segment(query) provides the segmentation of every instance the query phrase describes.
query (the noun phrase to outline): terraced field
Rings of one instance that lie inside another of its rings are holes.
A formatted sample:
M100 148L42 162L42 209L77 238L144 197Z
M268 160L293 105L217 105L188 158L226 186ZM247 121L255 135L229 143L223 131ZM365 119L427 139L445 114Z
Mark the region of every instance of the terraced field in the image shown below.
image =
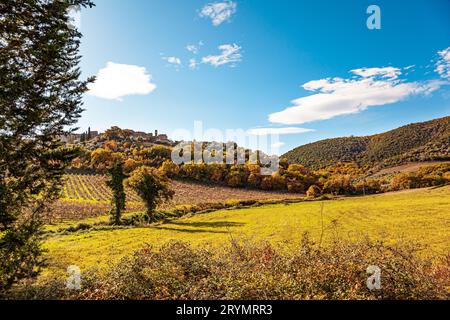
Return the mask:
M65 183L63 189L62 199L66 200L102 202L108 203L111 198L111 190L107 187L106 182L107 178L102 175L85 175L71 174L65 176ZM127 202L140 202L139 198L132 190L126 190L127 198Z

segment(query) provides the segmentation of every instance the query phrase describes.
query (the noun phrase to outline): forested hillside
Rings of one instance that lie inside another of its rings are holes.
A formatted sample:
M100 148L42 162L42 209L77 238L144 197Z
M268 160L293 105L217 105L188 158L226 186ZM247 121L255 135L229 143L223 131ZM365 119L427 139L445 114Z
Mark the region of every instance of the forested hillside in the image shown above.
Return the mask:
M411 124L385 133L364 137L353 137L329 139L301 146L281 156L290 163L299 163L312 168L320 168L337 162L354 161L363 166L376 167L380 167L399 164L407 162L441 160L450 160L450 116L426 122Z

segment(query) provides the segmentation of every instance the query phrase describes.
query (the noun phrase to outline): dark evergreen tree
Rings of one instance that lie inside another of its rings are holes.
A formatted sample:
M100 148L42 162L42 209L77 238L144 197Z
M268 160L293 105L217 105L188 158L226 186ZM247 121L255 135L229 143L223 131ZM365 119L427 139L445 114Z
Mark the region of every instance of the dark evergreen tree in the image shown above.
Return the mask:
M120 225L121 221L121 214L124 209L125 211L126 203L126 194L124 190L124 181L128 176L124 172L123 166L123 162L119 161L113 164L113 165L108 171L110 178L107 182L107 186L112 190L111 209L110 213L111 217L111 223L116 225Z
M85 81L80 80L80 71L78 67L80 57L78 53L81 35L69 22L68 10L71 6L84 7L92 7L93 3L88 0L1 0L0 5L0 257L0 290L7 289L20 279L36 275L42 263L40 243L40 232L47 203L59 196L62 176L66 167L77 154L77 150L65 148L56 137L64 133L64 129L75 124L82 111L82 96L92 78Z

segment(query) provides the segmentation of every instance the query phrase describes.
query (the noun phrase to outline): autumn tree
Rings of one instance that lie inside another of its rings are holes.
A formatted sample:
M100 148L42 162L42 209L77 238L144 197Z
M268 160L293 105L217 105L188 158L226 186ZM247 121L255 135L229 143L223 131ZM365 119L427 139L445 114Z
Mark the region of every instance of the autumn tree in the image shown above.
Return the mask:
M165 160L159 169L162 173L168 177L173 178L177 177L180 171L180 167L170 160Z
M326 192L331 193L336 195L343 194L352 194L354 191L354 187L352 183L352 180L350 175L346 175L338 174L331 177L325 182L324 187L324 192Z
M160 167L163 163L163 162L167 160L171 160L171 149L167 147L161 146L152 146L151 148L142 150L140 155L142 155L144 160L146 160L146 164L153 167Z
M113 152L117 152L118 150L118 143L114 140L110 140L106 142L105 141L104 148L104 149L109 150Z
M151 167L144 166L135 170L126 183L132 189L142 198L146 206L146 219L150 222L156 221L155 212L157 205L165 201L171 200L175 192L170 188L169 179L160 171Z
M131 158L127 158L124 163L124 169L125 173L130 173L136 169L140 166L142 165L142 163Z
M271 175L272 179L272 186L273 190L285 190L286 188L286 182L285 177L276 172Z
M248 177L248 172L246 171L246 167L242 165L232 165L230 169L227 178L227 182L228 186L233 187L244 187L247 181Z
M262 178L261 173L261 167L257 164L248 164L247 167L247 169L249 173L249 175L247 179L247 184L252 187L255 188L261 187L260 186Z
M73 0L69 1L55 0L1 0L0 5L0 180L0 290L8 288L21 279L34 276L41 266L40 231L46 204L58 197L64 170L77 155L76 150L64 148L57 137L64 133L64 129L75 124L82 111L82 96L91 80L80 80L79 49L81 34L71 25L68 10L71 6L82 7L92 7L93 3L88 0Z
M123 156L122 154L118 152L114 152L109 149L99 148L98 148L92 152L91 157L91 166L101 171L112 167L115 162L123 160Z
M206 171L207 177L209 182L218 183L222 183L227 172L225 164L213 163L206 166Z

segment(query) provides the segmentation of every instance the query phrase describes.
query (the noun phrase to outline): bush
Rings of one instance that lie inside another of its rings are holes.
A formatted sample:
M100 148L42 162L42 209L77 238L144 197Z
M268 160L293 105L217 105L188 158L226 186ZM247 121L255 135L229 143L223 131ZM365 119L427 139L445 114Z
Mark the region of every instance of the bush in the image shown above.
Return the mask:
M411 173L402 173L395 176L391 181L390 188L394 191L402 190L407 189L420 188L444 185L450 182L450 163L445 163L436 165L424 167L420 168L417 172Z
M374 179L369 179L371 180L366 180L356 183L355 188L357 193L362 194L374 194L382 192L382 184L380 180Z
M325 183L324 186L324 192L331 193L337 195L341 194L342 195L346 195L354 193L354 187L352 183L352 179L350 175L343 175L339 174L329 178Z
M208 167L204 164L184 164L181 168L181 172L184 177L190 179L197 181L202 181L204 182L208 180L207 177L207 173L206 168Z
M268 191L273 189L273 184L272 177L270 176L266 176L262 178L261 185L261 189L266 190Z
M391 190L397 191L399 190L410 189L418 187L417 180L416 182L416 178L414 175L410 174L403 173L396 176L391 180L390 186Z
M314 198L320 197L321 195L321 191L319 187L315 185L312 185L307 191L307 197Z
M272 186L273 190L279 190L277 191L285 190L286 188L286 181L284 176L282 176L278 173L274 173L273 175L272 173Z
M275 247L267 243L232 242L227 246L219 248L194 248L182 242L169 242L158 249L146 247L123 259L109 271L95 276L87 275L83 277L82 291L73 293L68 297L77 299L158 300L205 300L255 300L266 299L270 300L341 299L449 299L450 271L450 254L434 263L430 260L418 257L417 252L419 248L411 244L389 245L364 239L354 244L337 239L327 247L323 247L310 241L306 235L298 246L289 250ZM43 299L65 298L70 293L60 288L65 284L55 285L56 281L50 281L38 289L27 287L23 292L15 294L30 297L29 291L33 290L33 298ZM381 269L381 290L370 291L366 285L368 277L367 268L373 265ZM39 294L49 295L43 297Z
M261 175L256 175L258 174L251 173L248 178L247 181L248 185L253 188L259 188L261 183Z

